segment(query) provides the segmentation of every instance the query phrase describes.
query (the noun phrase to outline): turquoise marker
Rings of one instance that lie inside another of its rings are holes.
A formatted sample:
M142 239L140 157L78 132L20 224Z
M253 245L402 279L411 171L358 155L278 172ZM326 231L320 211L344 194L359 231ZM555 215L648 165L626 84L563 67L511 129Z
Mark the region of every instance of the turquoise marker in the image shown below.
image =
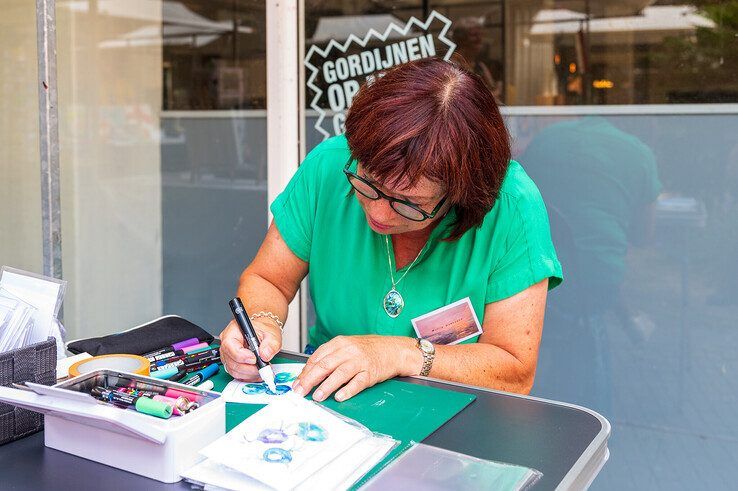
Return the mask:
M187 352L187 355L192 355L198 353L204 352L214 348L213 346L207 345L206 346L190 351Z
M196 372L190 377L181 383L192 386L197 385L201 383L214 375L218 373L220 366L216 363L212 363L214 364L209 365L201 370Z
M171 367L163 370L157 370L150 373L151 377L159 379L167 379L177 374L179 370L175 367Z

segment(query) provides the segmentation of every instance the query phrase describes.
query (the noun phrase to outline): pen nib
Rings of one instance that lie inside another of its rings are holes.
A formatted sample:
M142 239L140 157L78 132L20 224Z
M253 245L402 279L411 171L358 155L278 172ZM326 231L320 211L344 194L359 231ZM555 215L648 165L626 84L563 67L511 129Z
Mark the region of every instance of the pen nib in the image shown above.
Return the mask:
M267 365L260 369L259 368L259 373L269 389L276 394L277 392L274 376L273 369L272 371L271 365Z

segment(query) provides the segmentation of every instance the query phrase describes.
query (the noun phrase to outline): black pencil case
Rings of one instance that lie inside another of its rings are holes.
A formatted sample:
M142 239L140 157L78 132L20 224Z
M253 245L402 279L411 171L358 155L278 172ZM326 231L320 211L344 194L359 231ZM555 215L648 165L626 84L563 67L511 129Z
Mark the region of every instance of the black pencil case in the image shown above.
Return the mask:
M67 350L75 354L86 352L93 356L107 354L130 354L141 355L186 339L197 338L202 342L210 343L215 339L212 335L197 325L181 317L175 315L171 315L156 319L144 324L119 333L93 338L78 340L67 343Z

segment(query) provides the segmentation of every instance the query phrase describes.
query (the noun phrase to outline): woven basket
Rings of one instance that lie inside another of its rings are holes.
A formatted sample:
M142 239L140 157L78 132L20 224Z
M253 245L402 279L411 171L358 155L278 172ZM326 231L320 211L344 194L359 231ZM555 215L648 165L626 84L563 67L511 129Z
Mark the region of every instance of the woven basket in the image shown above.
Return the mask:
M14 383L33 382L45 385L53 385L56 381L56 365L57 355L55 338L51 337L46 341L18 349L0 353L0 386L10 386ZM0 445L29 435L43 429L43 418L41 414L0 402Z

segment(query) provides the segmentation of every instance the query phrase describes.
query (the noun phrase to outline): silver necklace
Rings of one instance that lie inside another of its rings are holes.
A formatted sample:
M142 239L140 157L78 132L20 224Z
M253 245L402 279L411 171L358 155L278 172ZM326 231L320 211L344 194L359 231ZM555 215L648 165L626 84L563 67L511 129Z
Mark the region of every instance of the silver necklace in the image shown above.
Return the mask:
M389 239L387 235L385 235L385 242L392 287L383 298L383 307L388 316L392 318L395 318L400 315L404 307L404 300L401 294L397 291L396 287L408 273L414 265L426 247L424 246L402 276L395 282L393 271L389 246Z

